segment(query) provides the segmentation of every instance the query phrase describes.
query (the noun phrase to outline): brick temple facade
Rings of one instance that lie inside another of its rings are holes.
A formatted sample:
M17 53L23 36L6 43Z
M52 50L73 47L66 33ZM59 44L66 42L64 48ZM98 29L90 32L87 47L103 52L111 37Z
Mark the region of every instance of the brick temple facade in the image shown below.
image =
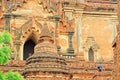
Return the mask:
M114 41L113 42L114 56L115 68L113 72L113 80L119 80L120 78L120 68L119 70L120 65L119 60L120 62L120 56L119 58L120 54L119 55L120 50L119 47L120 49L120 9L119 11L120 7L120 0L118 3L118 18L119 24L117 26L117 35Z
M1 4L0 9L0 31L7 30L9 31L12 37L11 43L11 47L12 51L11 58L8 64L0 66L0 70L4 72L9 70L18 71L23 75L26 80L119 80L118 76L119 70L118 66L119 62L117 62L119 58L118 54L119 50L118 51L119 45L119 27L115 28L118 24L118 4L117 0L1 0L0 3ZM97 67L101 65L103 70L100 71Z

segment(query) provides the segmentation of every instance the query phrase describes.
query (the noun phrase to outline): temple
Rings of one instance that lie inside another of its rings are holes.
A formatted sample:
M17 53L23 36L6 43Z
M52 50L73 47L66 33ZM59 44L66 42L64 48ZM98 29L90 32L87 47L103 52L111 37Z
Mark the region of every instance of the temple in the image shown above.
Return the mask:
M113 72L113 80L119 80L120 76L119 77L120 73L120 68L119 70L120 66L120 62L119 64L120 59L119 55L120 57L119 51L120 51L119 47L120 49L120 9L119 11L120 7L120 0L118 3L118 20L119 22L117 26L117 35L112 44L114 53L114 61L115 67L113 68L115 68Z
M0 65L0 70L6 72L9 70L18 71L23 77L24 75L25 80L119 80L119 51L119 16L118 18L119 11L118 4L118 0L0 0L0 32L5 30L9 31L12 37L10 44L12 52L11 54L11 58L8 64Z

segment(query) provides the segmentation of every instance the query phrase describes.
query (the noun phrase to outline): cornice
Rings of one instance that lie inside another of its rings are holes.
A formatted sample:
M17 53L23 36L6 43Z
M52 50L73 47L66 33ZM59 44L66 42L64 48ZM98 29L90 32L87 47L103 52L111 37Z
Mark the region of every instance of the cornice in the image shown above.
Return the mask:
M83 14L87 14L100 15L113 15L117 16L117 13L115 12L104 12L92 11L83 11Z
M115 12L103 12L91 11L83 11L83 15L95 17L102 17L109 18L114 20L118 20L118 14Z

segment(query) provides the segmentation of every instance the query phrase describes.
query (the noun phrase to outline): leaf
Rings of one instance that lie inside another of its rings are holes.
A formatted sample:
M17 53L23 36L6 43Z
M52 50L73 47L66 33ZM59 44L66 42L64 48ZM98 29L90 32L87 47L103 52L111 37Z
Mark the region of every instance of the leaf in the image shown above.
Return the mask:
M9 56L5 55L2 50L1 52L0 50L0 64L3 65L1 64L6 64L9 60Z
M0 49L4 52L2 53L5 53L5 55L10 56L11 50L9 46L5 46L2 48Z
M5 46L1 48L0 51L0 64L5 64L9 61L10 57L10 55L11 51L9 46Z
M24 80L24 79L18 72L14 72L10 71L9 72L5 74L5 79L8 80Z
M5 80L5 78L1 71L0 72L0 80Z
M10 57L11 50L10 47L5 44L5 43L9 43L11 39L10 33L8 31L4 31L4 32L0 34L0 44L4 44L4 46L0 48L0 65L5 64L9 61Z
M4 64L8 63L9 59L9 56L5 55L4 54L3 63Z
M4 43L9 43L11 39L11 36L9 32L8 31L4 31L3 33Z
M0 50L0 64L3 64L4 56L4 54L2 50Z
M0 36L0 43L3 43L4 41L4 39L1 33Z

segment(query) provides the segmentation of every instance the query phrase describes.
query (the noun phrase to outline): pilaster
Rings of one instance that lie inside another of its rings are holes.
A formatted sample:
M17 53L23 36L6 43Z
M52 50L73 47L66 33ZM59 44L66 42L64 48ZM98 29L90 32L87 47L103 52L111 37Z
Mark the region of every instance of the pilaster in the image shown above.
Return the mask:
M14 43L15 48L16 47L15 60L20 60L21 58L20 53L21 55L21 51L20 50L22 49L20 49L22 45L22 41L18 40L15 40Z
M73 30L69 30L68 32L67 30L68 36L68 41L69 45L67 46L69 46L67 50L69 56L69 54L74 54L74 51L72 43L72 39L74 32Z
M83 8L79 9L75 9L75 13L74 11L73 15L75 19L76 25L75 32L76 30L75 35L77 39L76 38L77 44L77 49L76 56L78 60L79 58L80 62L82 60L83 62L84 58L83 48L82 35L82 18L83 12Z
M72 17L74 9L71 7L64 7L63 9L65 17L69 18L68 19L68 20L72 20L73 19L73 15Z
M82 41L82 21L83 9L76 9L73 15L75 17L76 25L76 31L77 43L78 43L77 46L77 53L83 52L81 51L83 51L82 44L83 44ZM78 54L78 55L79 55L80 54Z
M5 30L11 31L10 30L10 23L11 13L6 13L4 14L5 22Z
M56 16L51 16L50 19L54 19L55 23L56 23L54 31L54 43L56 46L59 46L59 39L58 41L59 35L59 30L58 26L60 18L58 15L54 15ZM59 47L57 47L57 48L58 48Z

